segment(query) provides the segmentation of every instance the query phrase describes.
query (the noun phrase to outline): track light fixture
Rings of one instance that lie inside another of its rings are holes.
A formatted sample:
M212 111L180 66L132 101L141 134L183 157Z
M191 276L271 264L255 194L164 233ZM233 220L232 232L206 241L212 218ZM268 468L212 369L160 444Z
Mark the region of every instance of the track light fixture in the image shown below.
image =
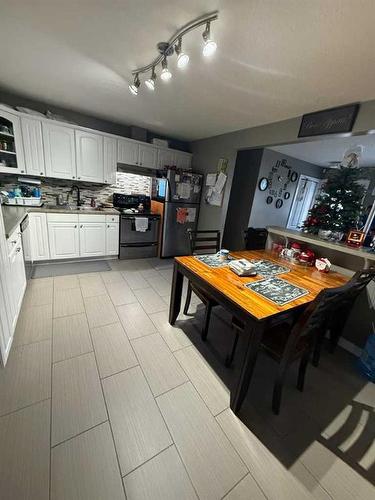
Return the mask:
M149 79L145 80L145 85L146 85L148 89L153 91L155 89L156 79L157 77L155 72L155 68L153 67L151 76Z
M168 64L167 59L165 56L162 62L162 71L160 76L163 81L167 81L171 79L172 75L168 68Z
M182 51L182 38L179 38L178 43L175 47L175 51L177 55L177 64L178 68L182 68L186 67L189 61L189 56Z
M182 37L193 30L201 26L205 25L205 29L202 35L204 40L204 44L202 52L205 57L211 56L216 50L217 46L216 42L211 39L210 32L211 22L215 21L218 17L218 12L216 11L199 18L189 23L182 28L167 42L161 42L157 44L159 55L148 65L133 71L134 78L134 82L129 85L129 91L134 95L138 95L138 91L141 83L138 75L151 71L151 76L144 81L147 88L151 90L155 90L157 76L156 71L157 66L161 63L162 69L159 77L164 81L170 81L172 74L168 67L168 62L167 58L176 53L177 57L177 67L181 69L186 67L189 62L189 55L183 52L182 47Z
M205 31L203 32L202 36L204 40L204 44L202 52L205 57L209 57L210 56L216 51L217 47L217 46L216 42L211 39L210 36L210 22L207 22Z
M129 88L130 92L134 95L138 95L138 89L140 85L140 82L139 78L138 73L137 73L134 78L134 80L133 84L129 84Z

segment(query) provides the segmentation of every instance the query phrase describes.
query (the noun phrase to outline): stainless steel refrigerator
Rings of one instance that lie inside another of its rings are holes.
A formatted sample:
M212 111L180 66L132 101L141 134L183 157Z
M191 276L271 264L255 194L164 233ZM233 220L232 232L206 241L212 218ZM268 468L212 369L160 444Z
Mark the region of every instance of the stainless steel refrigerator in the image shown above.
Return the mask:
M165 179L157 179L158 186L157 191L163 193L164 205L161 257L170 257L190 254L190 249L187 231L189 229L195 230L197 227L200 203L202 188L203 176L189 171L180 171L168 170Z

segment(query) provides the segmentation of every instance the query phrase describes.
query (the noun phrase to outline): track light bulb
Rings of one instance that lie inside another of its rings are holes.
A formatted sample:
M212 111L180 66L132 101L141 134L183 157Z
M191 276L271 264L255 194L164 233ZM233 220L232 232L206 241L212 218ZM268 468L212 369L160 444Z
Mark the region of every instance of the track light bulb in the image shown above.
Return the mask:
M138 89L140 85L140 81L138 75L139 74L136 74L134 80L133 84L129 84L128 88L131 93L136 96L138 95Z
M163 68L160 76L163 81L167 81L171 79L172 75L168 68L167 60L165 57L162 62L162 68Z
M145 84L149 90L150 90L154 91L156 82L156 77L155 68L153 68L151 76L149 79L145 80Z
M182 51L182 39L180 38L177 45L175 46L175 50L178 57L177 58L177 64L178 68L182 69L182 68L186 67L189 61L189 56Z
M206 26L206 28L202 35L204 40L204 44L202 54L203 52L203 56L208 57L214 54L217 48L217 46L216 42L211 39L210 36L210 22L208 22Z

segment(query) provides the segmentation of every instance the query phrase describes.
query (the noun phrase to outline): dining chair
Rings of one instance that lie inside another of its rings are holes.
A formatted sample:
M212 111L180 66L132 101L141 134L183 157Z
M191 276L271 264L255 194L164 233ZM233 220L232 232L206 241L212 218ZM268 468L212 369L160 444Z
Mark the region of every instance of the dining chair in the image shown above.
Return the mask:
M249 227L244 231L245 249L248 250L260 250L265 249L267 239L268 235L268 232L266 228L257 228Z
M272 325L266 329L262 337L261 348L279 364L278 370L273 390L272 409L275 414L279 414L283 387L288 368L296 360L300 359L298 374L297 388L303 392L306 371L309 359L314 347L316 337L326 325L331 313L347 292L345 286L337 288L322 290L313 302L303 309L295 323L286 322ZM234 317L233 324L236 334L227 366L232 363L240 334L243 330L243 324Z
M314 366L318 367L321 353L321 350L327 330L329 334L329 350L332 354L337 346L345 325L356 299L372 280L375 280L375 267L371 267L356 272L346 285L347 289L347 293L337 305L336 310L332 313L325 330L320 332L316 339L312 361Z
M217 253L220 249L220 230L196 230L194 231L189 229L187 232L189 240L191 254L195 255L211 253ZM213 307L218 305L215 299L211 297L203 290L195 284L192 284L189 280L187 291L186 300L183 312L187 315L191 300L192 292L196 294L205 306L204 320L201 335L202 339L206 340L208 332L211 313Z

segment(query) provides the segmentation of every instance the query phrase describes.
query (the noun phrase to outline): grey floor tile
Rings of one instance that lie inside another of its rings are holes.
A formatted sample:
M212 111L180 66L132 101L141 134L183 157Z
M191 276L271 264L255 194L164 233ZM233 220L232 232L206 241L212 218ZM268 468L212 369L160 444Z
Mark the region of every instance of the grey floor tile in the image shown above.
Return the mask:
M198 392L214 416L229 407L230 399L230 392L213 370L201 354L197 350L193 345L175 352L175 356L192 382Z
M146 277L146 279L153 289L161 296L169 296L171 292L171 285L170 281L167 280L157 272L155 273L157 274L149 277Z
M0 418L0 497L4 500L21 500L26 499L49 500L50 439L50 399L33 405L6 416Z
M66 275L64 276L58 276L54 277L54 286L55 290L68 289L76 288L80 287L78 277L77 275Z
M187 376L160 335L157 332L156 334L147 336L132 340L132 344L144 373L155 397L167 391L180 385L188 380Z
M172 351L175 351L184 347L190 346L191 342L188 336L184 332L181 328L179 328L178 324L173 326L169 324L168 317L168 311L160 311L162 312L154 313L149 315L156 328Z
M125 489L128 500L192 500L198 498L188 476L175 447L171 446L124 478Z
M146 269L139 271L140 273L148 282L149 278L157 277L158 275L158 271L151 267L148 269Z
M113 323L118 322L119 319L115 309L108 295L100 295L98 296L85 298L84 301L87 316L90 328L107 325Z
M59 445L52 450L51 485L51 500L125 500L125 498L111 433L108 423L104 423L66 442Z
M123 326L129 339L132 339L155 333L156 329L154 325L139 303L118 306L117 310Z
M62 317L53 319L53 362L60 361L87 353L93 351L86 315L84 313L76 315Z
M163 278L171 283L172 282L173 274L173 267L170 268L162 269L161 269L158 271L159 273Z
M88 276L83 274L79 279L82 295L84 298L96 296L106 294L107 292L102 279L100 273L95 273L97 274Z
M228 495L225 496L223 500L267 500L261 489L259 487L252 476L249 473L245 478L240 481Z
M23 345L41 341L51 339L52 335L52 304L48 304L46 305L27 307L23 305L17 323L13 344L13 348L20 345Z
M33 281L28 284L24 297L23 302L23 307L39 306L41 305L52 304L53 300L53 282L36 283Z
M54 291L54 298L53 317L71 316L72 315L81 313L85 311L81 292L80 288L75 288L73 289L63 289Z
M22 346L16 348L11 350L6 367L1 369L0 374L0 414L3 415L31 404L51 397L51 341L49 340Z
M81 356L57 363L53 365L52 396L52 445L55 445L84 431L98 424L107 420L107 415L98 373L96 366L95 358L93 353L89 353Z
M257 437L228 409L216 417L217 420L225 433L247 466L250 472L266 496L271 500L302 500L313 499L310 494L295 478L291 472L283 466Z
M103 386L110 419L121 469L123 475L128 473L172 444L171 438L156 404L155 400L139 367L135 367L113 376L103 379Z
M90 329L94 345L100 376L102 378L106 377L135 366L139 364L124 330L120 323L116 323Z
M109 272L104 272L100 273L102 279L105 284L109 283L120 282L124 280L124 279L120 271L107 271Z
M145 289L135 290L134 292L138 300L146 312L147 313L153 313L162 311L167 310L167 306L165 302L155 291L153 288L150 287Z
M209 500L221 498L241 480L248 472L245 466L221 429L191 384L187 383L158 397L157 401L178 450L199 497Z
M128 284L132 290L136 290L149 287L149 285L145 278L143 277L139 271L133 269L129 269L122 272L122 275L125 280Z
M133 292L127 283L123 280L121 281L108 283L105 285L108 293L114 305L117 306L137 302L137 299Z

